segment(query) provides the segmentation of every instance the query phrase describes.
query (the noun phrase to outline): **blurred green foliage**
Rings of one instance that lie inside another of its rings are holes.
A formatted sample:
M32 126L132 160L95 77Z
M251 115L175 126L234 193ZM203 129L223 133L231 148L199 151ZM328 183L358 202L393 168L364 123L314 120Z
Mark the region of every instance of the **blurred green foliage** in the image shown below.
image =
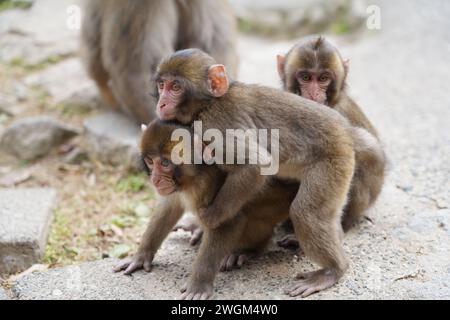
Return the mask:
M146 183L146 175L142 173L137 173L139 174L133 174L121 179L118 183L116 187L116 191L121 192L133 192L133 193L141 191L145 187Z
M2 11L14 8L25 9L27 9L31 7L33 3L32 1L20 0L0 0L0 11Z

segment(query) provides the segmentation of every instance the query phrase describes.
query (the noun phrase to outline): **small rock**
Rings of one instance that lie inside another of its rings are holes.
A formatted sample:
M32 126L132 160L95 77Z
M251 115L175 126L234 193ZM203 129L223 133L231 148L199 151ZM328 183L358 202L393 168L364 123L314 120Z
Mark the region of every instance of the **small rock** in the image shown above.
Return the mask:
M95 84L89 80L87 80L79 83L81 84L77 87L73 87L71 91L68 91L66 95L59 98L54 101L60 104L67 108L71 108L73 110L78 110L79 113L85 112L99 107L102 105L102 101L99 96Z
M52 189L0 189L0 274L8 274L20 272L39 262L45 247L49 226L52 214L52 209L55 204L56 198L56 192Z
M38 86L45 90L53 99L53 103L62 104L69 107L78 108L96 108L100 103L96 87L94 82L88 78L79 58L69 58L50 67L38 73L28 76L25 80L25 84L29 86ZM67 77L72 80L66 82Z
M398 188L403 191L409 193L407 192L411 192L413 190L413 186L411 185L397 185Z
M138 166L137 160L139 156L138 144L141 132L138 126L131 120L124 115L112 112L107 112L91 118L87 119L84 124L87 143L87 147L90 158L96 159L104 163L115 165L122 165L135 168Z
M52 148L61 144L78 134L77 131L47 116L41 116L39 117L34 117L18 120L5 130L0 141L0 147L9 153L23 160L33 160L49 153Z

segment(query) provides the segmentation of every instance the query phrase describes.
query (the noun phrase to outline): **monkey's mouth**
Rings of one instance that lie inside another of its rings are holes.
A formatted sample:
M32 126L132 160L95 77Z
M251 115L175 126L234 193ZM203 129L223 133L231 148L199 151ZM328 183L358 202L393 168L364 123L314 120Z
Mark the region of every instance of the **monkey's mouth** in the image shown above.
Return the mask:
M167 196L175 192L176 191L176 187L172 185L168 186L160 186L156 187L158 194L162 196Z
M167 196L177 191L177 188L175 184L167 184L163 183L156 186L155 185L157 193L162 196Z
M171 120L175 119L175 112L165 109L166 105L163 106L165 107L157 108L157 115L163 120Z

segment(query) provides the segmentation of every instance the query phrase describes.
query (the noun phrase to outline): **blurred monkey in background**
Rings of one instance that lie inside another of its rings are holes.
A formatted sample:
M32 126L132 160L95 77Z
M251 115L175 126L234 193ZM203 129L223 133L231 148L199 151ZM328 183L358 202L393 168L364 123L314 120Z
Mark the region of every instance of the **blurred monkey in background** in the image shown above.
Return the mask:
M154 89L150 85L150 81L160 61L175 51L184 48L199 48L213 56L220 63L225 64L232 76L236 76L237 66L236 41L236 22L230 6L227 0L144 0L138 1L116 0L91 0L85 2L81 36L81 54L89 76L94 80L105 103L115 110L123 112L134 119L138 123L148 123L154 118L156 102Z

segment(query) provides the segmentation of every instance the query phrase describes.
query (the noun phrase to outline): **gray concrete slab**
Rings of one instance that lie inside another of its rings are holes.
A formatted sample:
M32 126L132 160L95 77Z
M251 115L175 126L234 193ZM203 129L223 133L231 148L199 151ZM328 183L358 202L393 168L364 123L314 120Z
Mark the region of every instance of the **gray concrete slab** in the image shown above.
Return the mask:
M6 293L5 288L4 290L1 286L0 289L0 300L10 300L10 298L8 294Z
M49 224L52 216L52 209L55 204L56 198L56 192L52 189L0 189L0 274L7 273L7 274L19 272L38 262L43 253L45 246L48 233Z

